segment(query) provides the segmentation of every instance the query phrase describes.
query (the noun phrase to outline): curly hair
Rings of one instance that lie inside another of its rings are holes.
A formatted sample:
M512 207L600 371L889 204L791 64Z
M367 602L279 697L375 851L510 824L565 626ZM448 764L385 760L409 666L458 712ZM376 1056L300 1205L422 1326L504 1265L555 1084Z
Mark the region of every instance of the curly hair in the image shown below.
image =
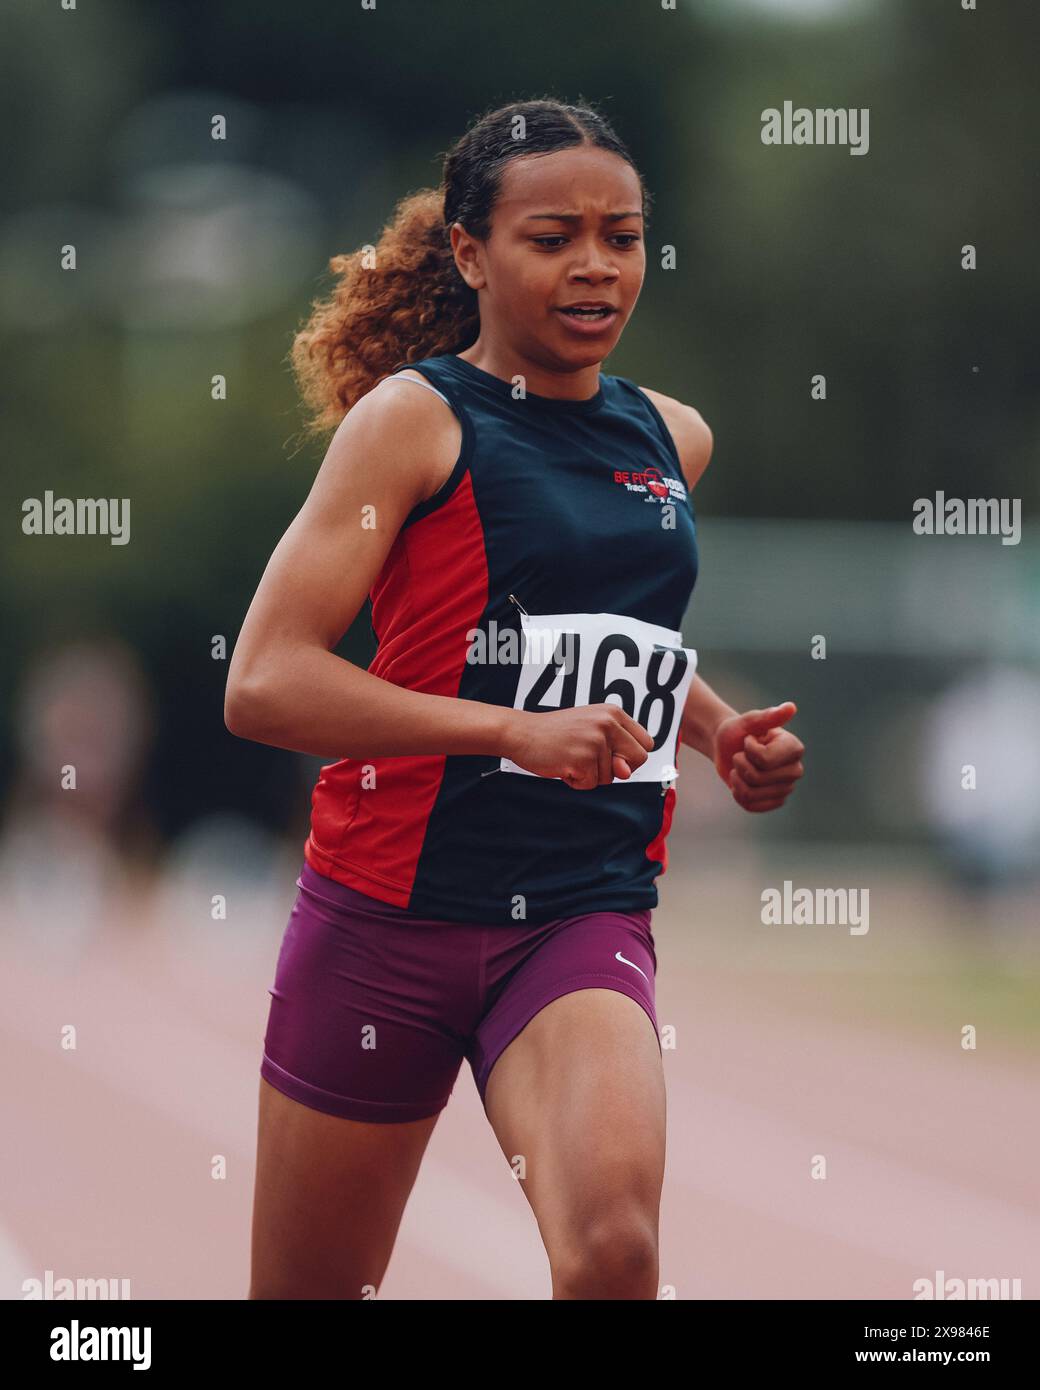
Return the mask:
M457 221L477 240L487 241L506 163L526 155L548 153L584 144L612 151L631 165L639 178L645 218L652 200L626 147L596 108L584 102L572 105L547 97L511 103L483 113L444 156L441 186L412 193L401 199L377 244L331 258L328 268L339 278L328 297L313 302L309 319L295 335L290 354L294 375L308 415L305 432L322 437L334 431L351 406L394 370L430 356L462 351L476 340L480 327L477 295L458 272L450 242L450 227Z

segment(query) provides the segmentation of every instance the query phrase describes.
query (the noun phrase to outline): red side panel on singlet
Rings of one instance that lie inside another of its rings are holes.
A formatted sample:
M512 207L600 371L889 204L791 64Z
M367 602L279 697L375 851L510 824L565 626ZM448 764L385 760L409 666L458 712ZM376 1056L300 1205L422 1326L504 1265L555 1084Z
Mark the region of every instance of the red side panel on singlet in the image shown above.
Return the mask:
M659 872L659 876L667 871L668 861L668 850L667 839L671 825L677 798L675 787L669 787L664 794L664 808L661 827L658 833L646 848L646 856L648 860L659 862L661 866Z
M482 529L468 474L464 476L447 502L417 525L405 527L398 535L371 590L372 625L380 645L368 671L403 688L456 698L465 666L466 632L478 626L488 598L488 570ZM312 828L304 850L307 861L316 870L371 895L373 879L383 887L383 899L407 908L428 820L444 776L445 754L344 759L323 768L312 798ZM351 873L351 858L363 855L361 874ZM361 793L378 788L380 795L375 799Z

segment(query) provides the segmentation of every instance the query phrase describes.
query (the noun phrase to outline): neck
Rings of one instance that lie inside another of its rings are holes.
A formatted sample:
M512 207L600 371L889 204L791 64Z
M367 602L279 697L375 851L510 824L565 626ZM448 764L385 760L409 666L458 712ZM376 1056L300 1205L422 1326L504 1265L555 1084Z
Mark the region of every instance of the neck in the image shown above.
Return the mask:
M543 397L565 400L586 400L595 395L599 387L600 363L568 368L564 366L554 367L537 362L506 345L493 342L483 331L476 341L457 356L479 369L508 382L522 376L527 391Z

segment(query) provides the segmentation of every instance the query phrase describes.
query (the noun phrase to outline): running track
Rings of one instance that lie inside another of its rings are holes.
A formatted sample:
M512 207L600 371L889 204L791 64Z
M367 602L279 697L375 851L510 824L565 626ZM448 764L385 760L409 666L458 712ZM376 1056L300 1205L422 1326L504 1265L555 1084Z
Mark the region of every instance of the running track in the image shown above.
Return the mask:
M1037 1104L1037 1054L1021 1043L982 1037L975 1053L958 1046L963 1011L871 1015L879 980L898 970L909 932L917 948L953 951L941 910L918 883L888 882L881 920L857 940L833 928L777 928L771 937L751 917L761 867L753 854L694 876L670 869L656 916L659 1020L676 1028L678 1047L665 1053L669 1109L668 1156L662 1219L662 1283L680 1298L909 1298L919 1277L1019 1277L1025 1299L1040 1296L1040 1108ZM278 902L253 913L253 930L210 922L197 903L176 923L137 897L112 903L101 936L84 950L61 948L59 930L29 934L9 918L0 922L5 1139L0 1154L0 1292L20 1299L22 1279L43 1275L130 1278L133 1298L241 1299L246 1289L260 1043L284 910ZM465 1065L426 1156L380 1296L385 1299L544 1299L550 1295L548 1269L532 1216L484 1118ZM867 1007L852 1011L831 998L830 981L872 978ZM826 1182L808 1176L815 1154L827 1156ZM60 1029L77 1028L77 1050L61 1050ZM214 1154L227 1160L227 1178L210 1176Z

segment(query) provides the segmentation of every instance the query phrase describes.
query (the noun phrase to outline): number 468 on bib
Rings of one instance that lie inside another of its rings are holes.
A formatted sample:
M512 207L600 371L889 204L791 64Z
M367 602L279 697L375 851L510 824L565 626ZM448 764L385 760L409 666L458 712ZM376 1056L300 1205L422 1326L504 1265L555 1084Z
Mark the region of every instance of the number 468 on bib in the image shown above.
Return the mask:
M675 764L683 711L697 663L697 651L682 646L682 633L616 613L538 615L522 613L523 655L513 708L538 713L602 703L616 703L654 738L654 748L630 778L614 778L614 783L668 781L678 776ZM504 757L500 770L537 776Z

